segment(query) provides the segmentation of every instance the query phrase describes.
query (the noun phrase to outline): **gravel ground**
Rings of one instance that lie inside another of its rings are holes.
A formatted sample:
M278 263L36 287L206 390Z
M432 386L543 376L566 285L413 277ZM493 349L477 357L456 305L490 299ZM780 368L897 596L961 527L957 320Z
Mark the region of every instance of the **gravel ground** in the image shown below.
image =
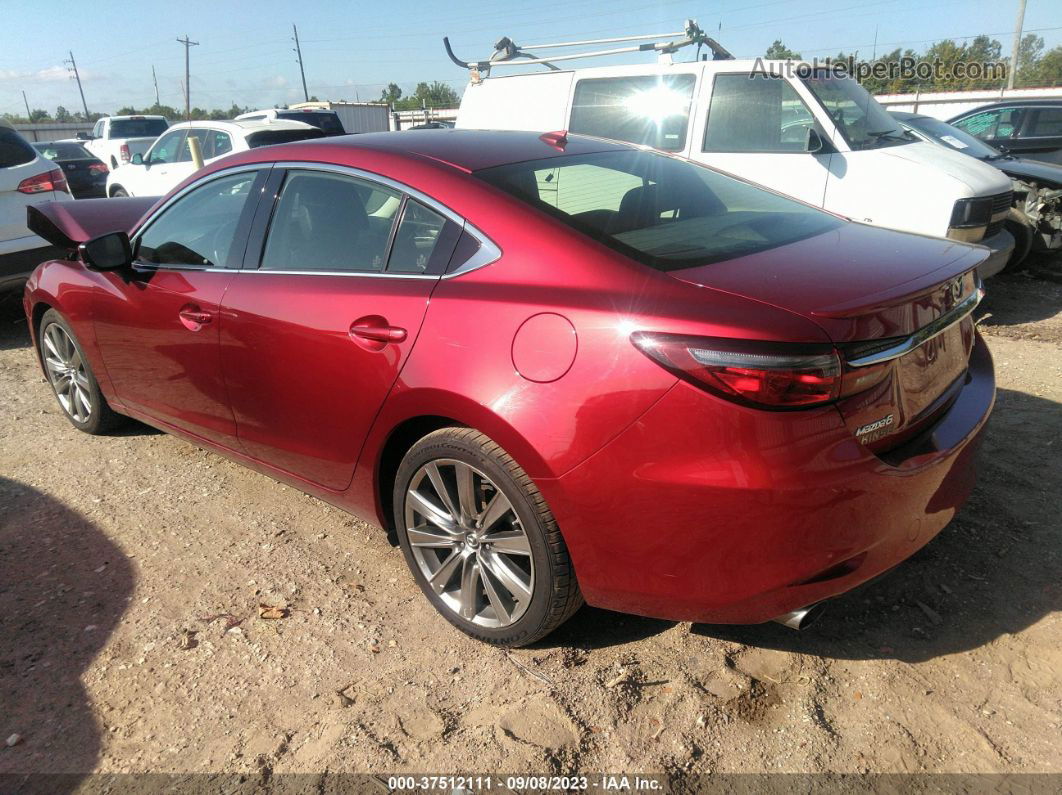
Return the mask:
M383 531L186 442L136 425L119 435L95 438L78 433L65 421L34 361L16 300L0 304L0 772L240 772L260 781L275 773L332 771L502 772L646 771L677 776L723 771L964 772L1062 772L1062 564L1062 457L1062 280L1056 263L993 279L981 322L997 364L999 399L982 454L979 485L971 502L934 542L889 576L836 600L814 628L800 635L779 626L717 627L652 620L585 608L565 627L533 648L503 652L466 639L428 608ZM261 619L260 604L287 608L283 619Z

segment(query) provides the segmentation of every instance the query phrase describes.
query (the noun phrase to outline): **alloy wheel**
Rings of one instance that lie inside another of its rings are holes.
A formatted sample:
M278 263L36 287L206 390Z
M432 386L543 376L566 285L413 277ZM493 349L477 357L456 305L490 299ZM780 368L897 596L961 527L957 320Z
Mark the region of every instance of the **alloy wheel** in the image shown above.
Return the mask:
M66 412L75 422L84 424L91 418L92 406L90 394L90 384L83 359L69 334L59 324L51 323L45 329L42 336L45 367L50 381L61 405Z
M450 459L436 459L420 467L410 481L405 497L405 531L414 559L430 587L446 607L465 620L482 627L494 628L505 627L519 620L530 603L535 583L533 557L528 537L510 500L495 483L481 471L461 461Z

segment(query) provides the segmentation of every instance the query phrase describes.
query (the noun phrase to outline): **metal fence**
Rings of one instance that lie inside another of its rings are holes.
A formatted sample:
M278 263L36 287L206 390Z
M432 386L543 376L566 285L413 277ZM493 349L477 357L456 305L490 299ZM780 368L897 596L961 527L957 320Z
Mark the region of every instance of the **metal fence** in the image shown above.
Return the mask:
M29 124L14 124L14 128L28 140L32 142L44 142L76 137L78 132L91 132L94 123L76 122L72 123L42 122Z

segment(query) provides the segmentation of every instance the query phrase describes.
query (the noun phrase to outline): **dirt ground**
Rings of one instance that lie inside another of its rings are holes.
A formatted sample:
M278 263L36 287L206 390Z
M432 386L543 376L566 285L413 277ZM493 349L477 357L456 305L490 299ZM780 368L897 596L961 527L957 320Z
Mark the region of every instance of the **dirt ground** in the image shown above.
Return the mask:
M982 454L979 487L959 517L921 553L884 578L834 601L820 622L803 634L776 625L720 627L652 620L585 608L562 629L533 648L503 652L466 639L427 606L383 531L186 442L136 425L117 436L92 438L67 424L35 364L18 304L7 298L0 311L0 772L241 772L256 780L292 771L534 772L655 772L674 777L724 771L965 772L1062 772L1062 449L1062 271L1056 262L991 280L981 322L997 364L999 399ZM285 619L260 619L259 603L291 607Z

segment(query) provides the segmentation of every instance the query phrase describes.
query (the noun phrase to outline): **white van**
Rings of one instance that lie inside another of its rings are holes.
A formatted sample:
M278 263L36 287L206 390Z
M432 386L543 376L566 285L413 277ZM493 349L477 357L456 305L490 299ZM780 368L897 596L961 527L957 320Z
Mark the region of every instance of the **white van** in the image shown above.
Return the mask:
M464 94L455 126L463 128L565 131L648 145L723 170L857 221L899 230L987 245L994 253L978 271L984 279L1002 270L1015 244L1003 224L1012 204L1011 181L994 167L911 137L853 78L793 62L759 60L699 61L588 68L481 77L476 71Z

